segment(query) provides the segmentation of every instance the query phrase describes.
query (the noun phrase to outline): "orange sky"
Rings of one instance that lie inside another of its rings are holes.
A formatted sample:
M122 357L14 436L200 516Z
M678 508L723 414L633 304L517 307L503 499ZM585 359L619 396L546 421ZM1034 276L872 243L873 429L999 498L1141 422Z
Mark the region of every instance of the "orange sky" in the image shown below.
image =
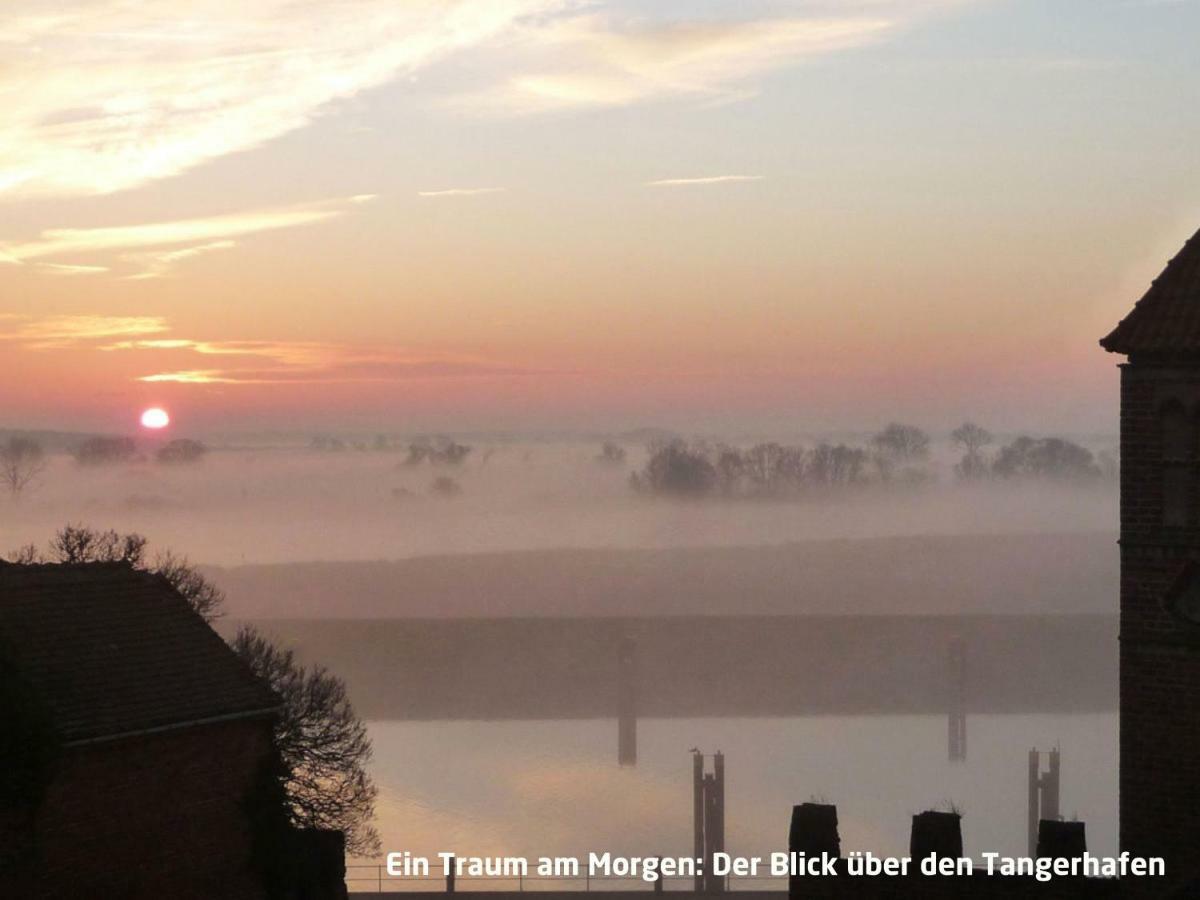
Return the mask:
M1191 49L1200 19L1196 4L1091 0L1047 5L1021 0L888 0L578 4L553 0L360 0L347 4L179 0L17 3L0 12L0 93L7 113L0 127L0 425L125 430L147 402L167 404L181 429L406 429L683 427L806 430L871 427L896 416L940 428L970 415L1002 429L1110 430L1115 426L1115 360L1095 346L1200 222L1198 67Z

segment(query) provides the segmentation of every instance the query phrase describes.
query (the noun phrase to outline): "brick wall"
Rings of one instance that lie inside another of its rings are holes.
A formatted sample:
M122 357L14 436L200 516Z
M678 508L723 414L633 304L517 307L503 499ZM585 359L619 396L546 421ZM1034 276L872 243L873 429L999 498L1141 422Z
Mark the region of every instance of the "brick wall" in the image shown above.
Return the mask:
M270 746L270 721L257 719L206 726L66 749L55 776L34 819L34 857L18 874L0 878L0 896L63 898L87 897L192 900L215 897L244 900L263 896L250 866L250 838L243 803L259 765Z
M1200 833L1200 671L1200 631L1181 624L1163 607L1163 597L1187 560L1200 558L1200 427L1200 368L1137 363L1122 366L1121 423L1121 646L1120 650L1121 760L1120 771L1121 847L1136 855L1165 856L1169 876L1181 877L1200 866L1195 844ZM1182 525L1164 525L1164 473L1168 463L1159 413L1165 403L1182 402L1192 427L1189 499L1190 521Z

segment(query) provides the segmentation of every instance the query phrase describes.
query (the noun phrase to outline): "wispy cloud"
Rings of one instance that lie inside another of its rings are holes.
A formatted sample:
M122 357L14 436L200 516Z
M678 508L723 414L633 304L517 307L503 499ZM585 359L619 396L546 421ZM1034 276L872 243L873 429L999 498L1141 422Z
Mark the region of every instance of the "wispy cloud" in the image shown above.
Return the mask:
M167 371L143 376L137 380L148 383L255 385L377 383L452 377L510 376L547 374L543 371L520 367L452 360L399 360L345 361L325 368L303 369L199 369Z
M761 181L765 177L760 175L720 175L701 177L663 179L647 182L647 186L660 187L706 185L726 183L749 182Z
M258 232L298 226L322 221L344 214L344 204L327 202L275 209L247 211L212 217L122 226L90 228L60 228L45 230L36 240L0 246L0 251L18 261L70 253L85 253L228 239Z
M486 78L479 90L445 101L458 109L500 114L622 105L678 96L719 103L755 93L763 75L802 62L892 39L928 14L975 0L742 0L721 12L688 12L687 4L649 5L652 17L633 17L617 0L360 0L350 3L328 0L59 0L49 12L43 0L8 0L0 11L0 46L5 51L0 83L5 115L0 120L0 196L101 195L184 173L204 162L252 149L309 124L334 104L437 63L466 48L496 49L500 65L470 68Z
M109 271L108 267L104 266L45 263L39 263L38 268L43 271L53 274L71 276L97 274Z
M377 347L331 342L249 341L204 341L153 338L121 341L101 347L104 351L171 351L210 357L230 357L233 364L224 366L194 365L154 372L138 378L147 383L220 384L299 384L396 381L427 378L497 376L533 374L531 369L468 356L419 354L389 347Z
M287 342L256 340L232 341L206 341L169 338L165 339L143 339L123 341L103 346L99 349L110 352L128 350L183 350L202 355L217 356L233 356L255 358L289 366L308 367L325 365L343 350L343 345L320 342L293 341Z
M143 270L125 277L132 280L142 280L163 277L168 274L175 264L181 261L218 250L229 249L237 246L234 240L221 240L176 250L160 251L148 251L123 255L123 259L137 266Z
M5 321L14 323L13 327L0 333L0 340L18 343L29 349L39 350L62 349L75 346L79 343L121 337L138 337L163 333L169 330L165 319L157 316L120 316L64 315L39 318L20 315L4 316Z
M770 72L818 58L892 39L908 26L933 12L963 4L962 0L851 0L841 3L798 4L802 14L779 16L780 3L767 6L753 1L737 5L734 18L715 19L696 16L654 20L622 18L611 11L560 17L525 24L521 29L522 49L534 60L499 84L450 101L453 107L486 113L529 113L581 107L621 106L671 97L694 97L710 102L724 102L755 94L759 78Z
M136 380L151 383L249 385L392 382L436 378L503 377L550 373L546 370L454 352L419 352L393 346L319 341L252 340L201 340L171 336L169 322L160 316L112 316L68 315L40 317L18 314L0 314L0 344L14 345L28 351L87 350L112 354L133 353L152 362Z
M505 192L506 188L496 187L488 187L486 188L455 188L439 190L425 191L418 191L417 196L430 198L435 197L456 197L473 196L500 193Z
M45 230L36 239L0 245L0 256L12 265L48 257L141 250L118 257L142 270L129 277L142 278L160 277L178 262L203 254L236 246L235 238L261 232L294 227L326 221L344 215L352 206L371 198L369 194L359 197L305 204L273 209L251 210L203 218L120 226L85 228L58 228ZM105 271L108 266L87 266L40 263L39 268L52 271ZM172 247L181 244L193 245L176 249L149 249Z
M0 83L5 100L0 129L0 194L103 194L179 174L203 162L258 146L308 123L329 105L495 36L525 15L550 13L565 7L567 0L362 0L353 3L282 0L150 0L62 0L49 12L41 0L9 0L0 11L0 41L5 57Z

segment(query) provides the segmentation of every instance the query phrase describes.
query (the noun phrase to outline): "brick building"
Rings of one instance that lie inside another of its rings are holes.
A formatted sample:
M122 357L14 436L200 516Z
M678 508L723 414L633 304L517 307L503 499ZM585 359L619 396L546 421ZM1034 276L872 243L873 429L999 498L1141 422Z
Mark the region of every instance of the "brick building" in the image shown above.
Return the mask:
M1189 241L1131 311L1101 343L1104 349L1128 357L1121 367L1120 832L1121 848L1137 855L1165 856L1169 878L1194 878L1200 869L1200 620L1200 232Z
M0 897L191 898L261 898L251 825L255 792L271 754L271 732L278 701L164 579L121 564L0 566L0 800Z

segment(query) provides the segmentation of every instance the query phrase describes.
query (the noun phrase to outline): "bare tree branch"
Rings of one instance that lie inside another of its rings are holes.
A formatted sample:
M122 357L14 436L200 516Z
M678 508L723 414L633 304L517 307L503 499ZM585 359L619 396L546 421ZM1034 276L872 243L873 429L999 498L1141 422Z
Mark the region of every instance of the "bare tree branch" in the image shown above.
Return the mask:
M36 562L45 560L66 563L103 562L125 562L136 568L162 575L205 621L210 622L221 616L225 593L205 578L185 556L179 556L168 550L157 553L152 564L147 562L147 538L136 533L120 534L113 530L101 531L84 525L68 524L59 530L50 541L47 554L43 556L31 545L20 549L13 557L16 562Z
M45 456L42 446L31 439L19 437L10 437L0 448L0 483L7 489L14 500L19 498L24 491L45 468Z
M283 698L284 706L275 730L276 745L287 772L285 787L293 823L299 827L334 829L344 832L348 851L361 856L378 853L380 840L372 824L377 790L366 771L373 752L365 726L352 707L343 682L321 666L301 666L291 650L279 648L251 627L242 627L231 644L240 657Z

